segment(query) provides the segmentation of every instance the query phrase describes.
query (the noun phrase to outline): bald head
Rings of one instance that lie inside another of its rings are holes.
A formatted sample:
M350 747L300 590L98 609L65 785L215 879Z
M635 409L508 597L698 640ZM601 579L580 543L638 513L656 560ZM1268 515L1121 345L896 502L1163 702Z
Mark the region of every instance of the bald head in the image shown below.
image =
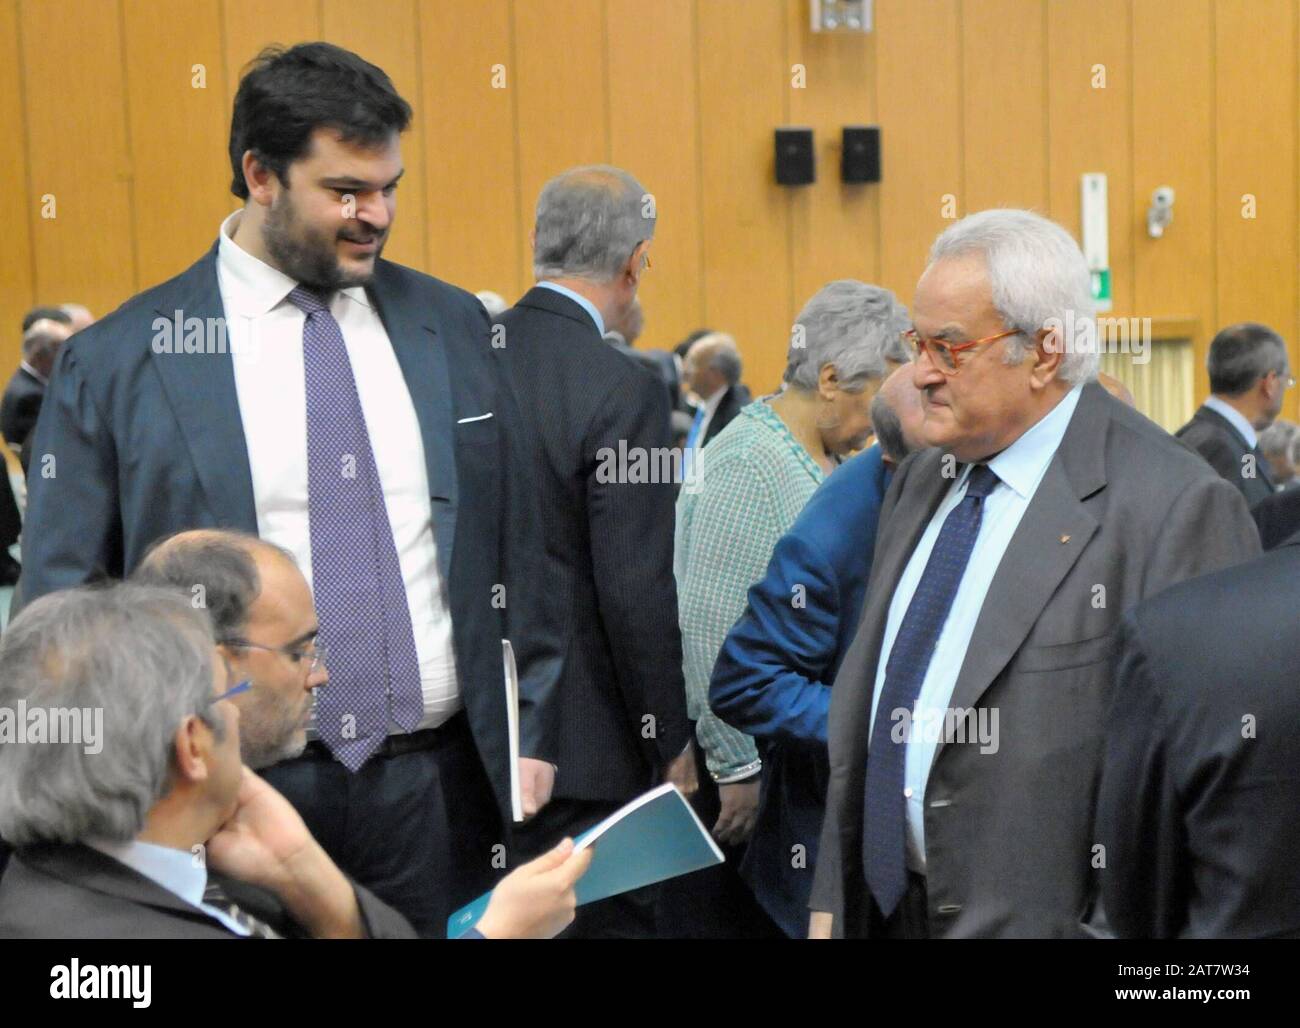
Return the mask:
M326 683L328 677L316 638L319 628L308 583L288 552L255 536L222 530L194 530L169 537L152 549L135 573L134 579L184 591L193 606L206 608L222 653L237 679L250 681L252 689L233 698L241 713L240 746L244 762L256 769L300 754L305 746L314 689Z
M55 360L62 345L73 331L70 325L56 320L43 318L32 322L23 335L22 342L23 360L43 376L48 378L53 369Z
M251 609L263 591L263 571L279 572L286 566L301 575L292 556L286 550L250 534L224 530L202 529L182 532L163 539L151 548L132 577L145 584L169 586L188 593L193 603L207 609L218 640L240 636L245 629Z
M871 415L874 430L886 461L897 465L912 452L925 447L923 432L924 414L920 391L914 386L914 367L909 363L897 368L882 384L872 402Z
M71 319L72 332L78 332L94 323L95 319L87 307L73 303L60 304L60 309Z
M694 342L687 352L684 364L684 371L691 389L702 399L707 400L721 390L737 384L740 380L743 369L741 358L735 340L731 335L720 332L711 332Z

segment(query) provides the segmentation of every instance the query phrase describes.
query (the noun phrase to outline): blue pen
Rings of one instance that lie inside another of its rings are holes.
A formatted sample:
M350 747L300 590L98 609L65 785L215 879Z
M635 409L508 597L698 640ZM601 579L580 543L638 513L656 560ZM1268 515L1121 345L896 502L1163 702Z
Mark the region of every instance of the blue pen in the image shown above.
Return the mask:
M233 696L250 690L252 686L252 681L250 679L239 682L224 693L214 698L212 702L216 702L230 698Z

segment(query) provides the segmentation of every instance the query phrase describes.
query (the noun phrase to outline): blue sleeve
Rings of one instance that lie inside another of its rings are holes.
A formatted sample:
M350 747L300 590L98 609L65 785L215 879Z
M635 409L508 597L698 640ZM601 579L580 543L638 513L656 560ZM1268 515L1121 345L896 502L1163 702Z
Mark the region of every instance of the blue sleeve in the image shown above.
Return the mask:
M709 690L710 709L726 723L757 738L826 746L831 689L821 679L833 665L837 654L840 622L840 601L835 573L818 551L793 531L780 539L764 578L750 588L747 609L727 635L713 670Z

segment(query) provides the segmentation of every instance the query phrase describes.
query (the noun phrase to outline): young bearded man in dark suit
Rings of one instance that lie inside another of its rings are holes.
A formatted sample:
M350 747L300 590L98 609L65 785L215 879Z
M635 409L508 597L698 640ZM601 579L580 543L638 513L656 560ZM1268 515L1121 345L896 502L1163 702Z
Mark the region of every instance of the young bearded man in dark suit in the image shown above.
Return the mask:
M24 564L17 603L101 576L130 574L155 539L192 527L231 528L260 535L292 553L312 584L332 681L316 699L316 735L304 755L267 770L266 775L297 807L319 839L340 839L332 854L343 868L403 912L423 935L440 935L450 912L489 885L510 812L510 766L501 639L512 638L521 670L522 782L526 813L546 802L555 755L542 712L558 671L538 567L544 547L531 508L531 471L517 447L524 434L481 303L461 289L380 258L395 218L395 191L404 170L399 141L412 113L382 70L329 43L311 43L260 54L236 94L230 140L232 191L245 205L225 220L210 251L184 273L135 297L63 347L35 434ZM414 840L419 856L394 858L386 842L397 831Z

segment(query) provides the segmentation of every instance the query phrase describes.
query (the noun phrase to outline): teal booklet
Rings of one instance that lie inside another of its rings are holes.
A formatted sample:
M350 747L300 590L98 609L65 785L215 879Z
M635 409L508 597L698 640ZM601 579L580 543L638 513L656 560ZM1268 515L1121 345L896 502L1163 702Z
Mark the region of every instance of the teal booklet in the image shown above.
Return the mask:
M645 793L575 839L575 849L594 847L595 851L589 870L575 885L578 906L722 863L724 856L685 798L672 784L665 784ZM470 931L486 911L492 893L488 892L452 915L448 921L448 938L457 938Z

